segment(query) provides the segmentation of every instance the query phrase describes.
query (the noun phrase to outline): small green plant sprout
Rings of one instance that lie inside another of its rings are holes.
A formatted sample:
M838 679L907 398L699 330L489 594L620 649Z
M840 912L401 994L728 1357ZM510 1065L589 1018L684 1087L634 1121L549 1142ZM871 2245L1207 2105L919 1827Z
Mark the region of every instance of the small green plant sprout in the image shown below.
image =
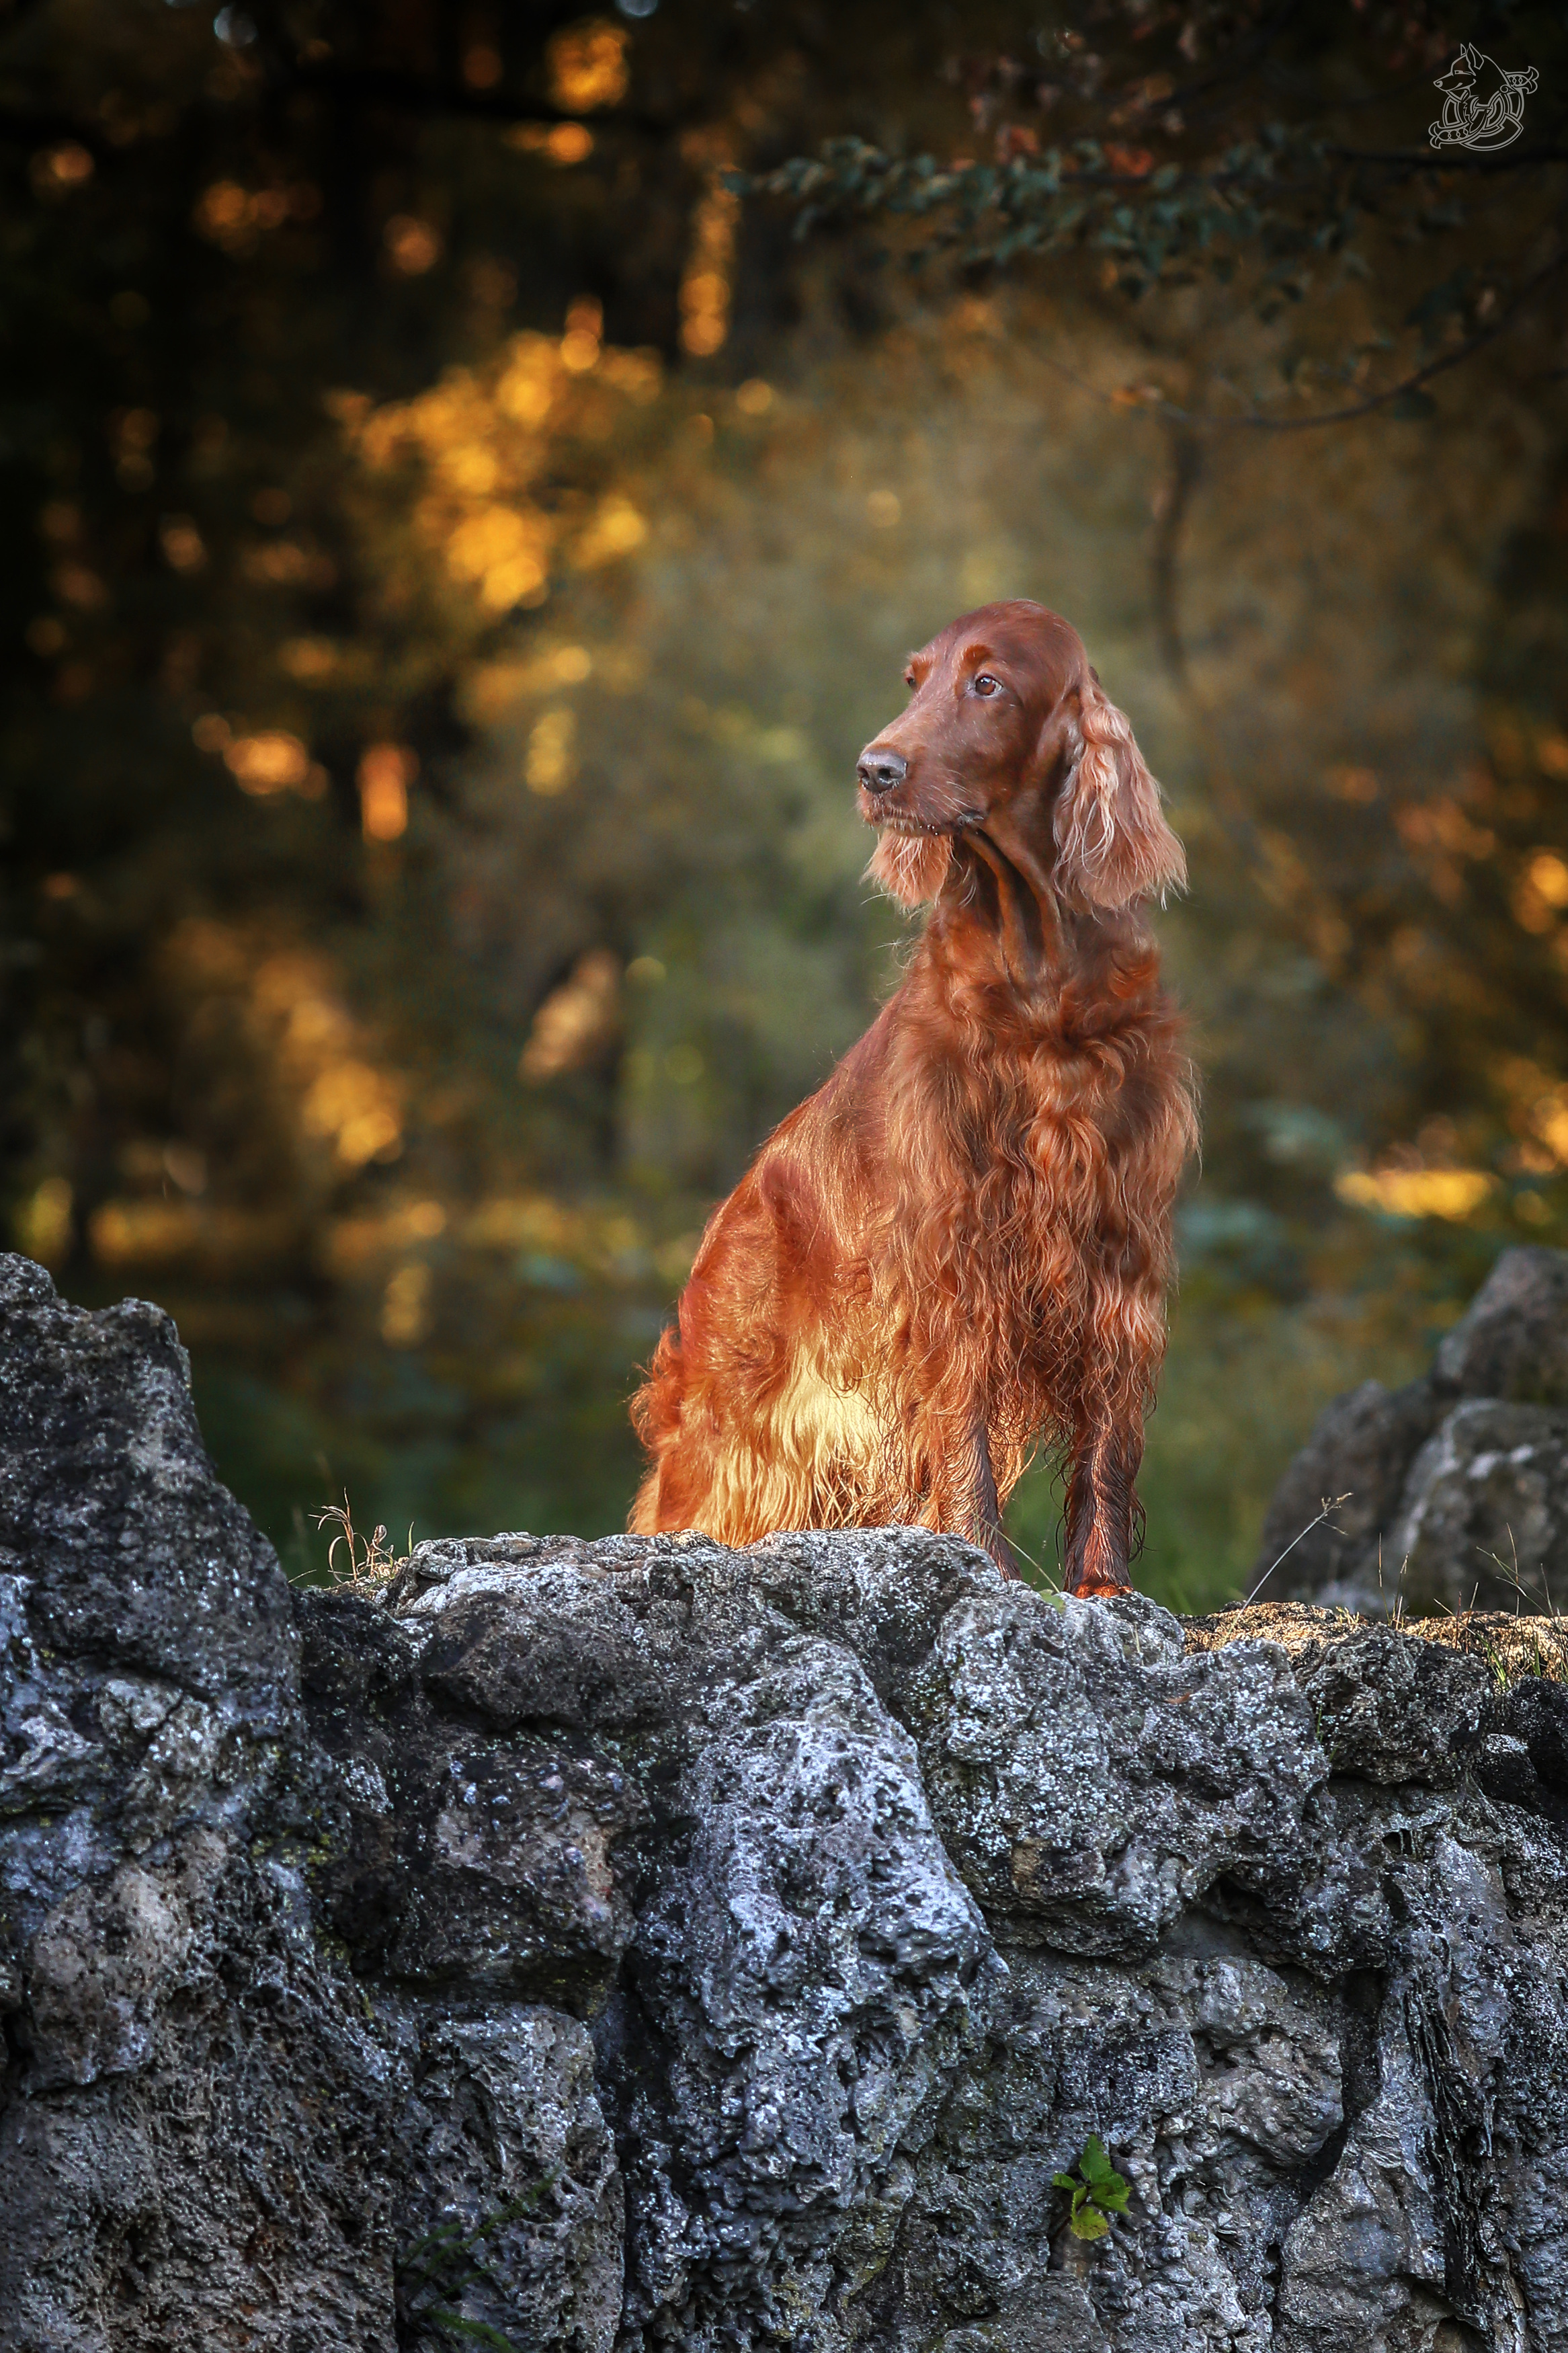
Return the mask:
M1102 2142L1092 2134L1088 2138L1073 2172L1054 2174L1052 2185L1070 2195L1068 2224L1075 2236L1087 2241L1098 2240L1109 2233L1113 2214L1126 2211L1130 2188L1124 2178L1112 2168Z

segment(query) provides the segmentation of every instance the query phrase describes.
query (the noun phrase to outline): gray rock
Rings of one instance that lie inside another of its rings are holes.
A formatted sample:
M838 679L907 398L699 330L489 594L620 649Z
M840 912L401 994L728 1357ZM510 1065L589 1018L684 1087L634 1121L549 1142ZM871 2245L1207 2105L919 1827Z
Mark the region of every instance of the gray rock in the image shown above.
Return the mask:
M384 2299L392 2250L386 2150L394 2062L366 2029L357 1989L322 1953L298 1855L319 1790L298 1689L299 1641L287 1587L269 1548L213 1475L195 1425L184 1356L165 1316L135 1303L89 1316L61 1304L39 1270L0 1257L0 1915L10 2062L0 2094L0 2346L35 2350L230 2344L362 2348L364 2314Z
M474 1549L416 1590L405 1622L421 1628L426 1686L515 1725L562 1722L616 1741L649 1795L641 1842L647 1881L626 1989L601 2023L606 2082L626 2124L628 2320L665 2336L678 2318L694 2345L739 2327L772 2328L781 2309L811 2309L833 2290L832 2253L920 2111L939 2097L982 2025L995 1966L984 1920L945 1853L931 1817L913 1742L887 1714L854 1654L800 1631L770 1605L737 1557L700 1544L594 1548L595 1556L516 1558Z
M53 1909L31 1940L26 1960L28 1998L25 2039L28 2089L91 2083L102 2076L136 2072L153 2054L157 2017L170 1984L177 1981L194 1941L189 1904L181 1900L185 1891L134 1863L126 1863L103 1886L80 1886ZM222 1847L198 1837L196 1862L222 1860Z
M1524 1247L1503 1252L1468 1311L1440 1344L1429 1376L1393 1393L1373 1381L1330 1403L1271 1499L1248 1590L1262 1601L1302 1598L1379 1616L1467 1607L1513 1608L1518 1598L1510 1581L1516 1556L1530 1608L1551 1607L1547 1589L1554 1571L1568 1578L1568 1252Z
M1554 1587L1568 1599L1568 1409L1474 1400L1452 1411L1415 1460L1394 1541L1409 1609L1425 1615L1436 1608L1498 1609L1521 1601L1531 1611L1551 1609Z
M1430 1643L1412 1641L1388 1628L1330 1622L1316 1637L1290 1645L1296 1680L1313 1712L1318 1736L1331 1763L1342 1775L1382 1784L1415 1782L1432 1789L1457 1787L1470 1764L1469 1745L1486 1715L1494 1687L1492 1675L1481 1661Z
M1258 1556L1246 1585L1253 1598L1267 1602L1332 1591L1335 1598L1378 1614L1395 1604L1399 1557L1392 1541L1411 1466L1439 1419L1444 1406L1429 1379L1393 1391L1372 1380L1329 1404L1275 1490L1266 1516Z
M1568 1407L1568 1251L1526 1246L1503 1251L1467 1313L1439 1345L1434 1368L1434 1382L1442 1395Z
M951 1852L1006 1936L1085 1954L1142 1953L1215 1879L1288 1854L1298 1841L1305 1799L1325 1770L1310 1716L1282 1657L1249 1645L1184 1658L1179 1622L1147 1601L1052 1608L1041 1596L1016 1588L958 1602L942 1621L925 1669L911 1683L913 1715L935 1813Z
M520 2008L427 2028L396 2133L405 2165L394 2217L403 2242L396 2318L406 2332L451 2313L471 2331L491 2328L549 2353L610 2353L620 2324L624 2290L625 2197L616 2155L596 2094L593 2044L581 2023L545 2008Z
M286 1588L270 1548L212 1473L191 1407L187 1360L167 1316L134 1300L87 1318L58 1303L45 1273L24 1260L4 1257L0 1414L7 1446L0 1468L0 1555L12 1554L34 1578L29 1611L34 1637L63 1659L112 1658L195 1696L233 1706L260 1735L276 1728L294 1643Z
M1107 2342L1094 2310L1079 2281L1056 2274L1035 2281L1016 2307L996 2320L947 2331L936 2340L935 2353L1107 2353Z
M1284 1603L1182 1625L1147 1601L1061 1606L1010 1585L973 1548L910 1529L780 1536L741 1555L698 1538L459 1538L421 1547L387 1593L288 1593L265 1546L205 1465L173 1336L150 1309L82 1315L18 1261L0 1261L0 1905L7 2067L0 2086L0 2353L432 2353L463 2340L557 2353L1461 2353L1568 2349L1568 1641L1549 1622L1478 1614L1413 1633ZM1075 2240L1053 2182L1094 2134L1130 2182L1130 2207L1098 2242Z

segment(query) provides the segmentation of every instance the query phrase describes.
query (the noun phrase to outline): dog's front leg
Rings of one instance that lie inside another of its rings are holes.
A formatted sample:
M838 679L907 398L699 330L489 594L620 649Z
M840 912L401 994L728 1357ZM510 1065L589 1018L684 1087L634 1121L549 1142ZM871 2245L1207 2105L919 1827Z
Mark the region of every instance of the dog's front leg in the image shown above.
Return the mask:
M1083 1432L1074 1449L1067 1506L1064 1558L1064 1591L1076 1598L1114 1598L1132 1590L1129 1571L1135 1511L1134 1481L1142 1452L1141 1433L1135 1441L1127 1431L1102 1427Z

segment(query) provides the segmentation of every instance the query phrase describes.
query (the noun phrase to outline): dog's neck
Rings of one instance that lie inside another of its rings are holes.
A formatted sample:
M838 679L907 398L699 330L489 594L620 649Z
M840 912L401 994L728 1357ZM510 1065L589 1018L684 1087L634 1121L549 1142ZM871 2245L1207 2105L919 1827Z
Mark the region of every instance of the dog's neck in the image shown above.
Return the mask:
M1033 995L1059 976L1068 946L1062 909L1048 876L1025 844L976 830L964 834L955 846L954 876L961 896L948 930L952 946L968 963L990 964L1021 993Z
M1063 907L1048 865L1040 858L1024 828L1005 811L989 814L984 827L965 830L954 839L950 871L933 911L932 943L979 976L1005 981L1021 993L1032 995L1058 980L1072 955L1072 921Z
M992 813L984 828L966 831L954 839L950 870L933 906L921 956L963 987L1005 991L1021 1005L1032 1005L1047 1015L1076 983L1111 964L1125 966L1131 987L1112 992L1119 997L1143 994L1140 981L1153 982L1157 952L1147 928L1134 912L1111 914L1073 904L1058 892L1051 867L1040 859L1022 831Z

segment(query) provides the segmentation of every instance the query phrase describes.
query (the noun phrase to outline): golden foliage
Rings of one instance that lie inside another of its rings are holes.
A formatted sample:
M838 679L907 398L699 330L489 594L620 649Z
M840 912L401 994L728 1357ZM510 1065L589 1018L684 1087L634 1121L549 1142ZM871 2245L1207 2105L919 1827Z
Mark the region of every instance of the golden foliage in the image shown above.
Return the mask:
M192 518L185 515L172 515L164 518L160 526L160 541L163 554L173 569L185 573L197 571L206 566L207 552L200 533Z
M647 525L642 513L626 497L613 492L602 501L572 548L573 560L579 569L590 569L625 555L640 546L647 535Z
M542 797L552 797L567 790L575 775L576 715L569 706L556 705L541 713L530 734L524 769L525 780L531 792Z
M247 735L229 736L226 722L218 721L222 734L200 720L195 724L205 732L195 737L202 748L221 749L223 758L243 791L253 797L266 797L283 791L295 791L309 798L318 798L326 788L326 771L313 761L300 738L285 730L268 730Z
M1558 1080L1536 1062L1522 1057L1510 1057L1502 1063L1500 1076L1510 1103L1510 1124L1521 1141L1517 1155L1522 1166L1538 1173L1568 1166L1568 1082Z
M544 487L555 442L574 431L615 424L605 396L643 406L658 394L661 375L656 353L605 350L598 303L584 297L574 302L559 340L531 332L512 336L487 370L450 369L436 386L411 400L368 410L342 398L335 406L346 435L372 476L414 466L424 484L412 513L418 539L442 554L449 578L473 593L481 609L496 615L544 601L552 567L563 559L585 569L616 560L640 545L647 534L645 516L623 490L606 492L584 515L571 501L549 497Z
M279 649L278 658L279 667L290 677L304 684L318 684L331 677L338 669L342 659L338 649L328 639L311 637L300 637L286 640Z
M584 162L594 150L593 134L582 124L573 121L552 124L525 123L515 126L507 135L507 143L521 152L541 153L558 165L568 166Z
M402 1147L405 1083L401 1075L373 1060L365 1034L337 993L327 960L302 950L276 950L251 965L251 944L243 935L214 924L185 925L176 945L177 959L195 976L205 969L210 983L219 976L246 993L253 1038L294 1103L300 1137L327 1148L338 1167L350 1170L396 1157Z
M401 1121L395 1091L383 1072L365 1061L349 1058L329 1064L311 1083L301 1103L301 1127L306 1134L332 1142L338 1158L352 1168L395 1151L401 1140Z
M95 1258L105 1267L192 1264L224 1269L262 1262L285 1251L294 1237L291 1219L287 1212L152 1198L113 1198L100 1205L89 1219L89 1237Z
M328 1231L327 1260L335 1274L353 1276L386 1255L404 1252L412 1246L437 1239L447 1229L447 1210L440 1201L426 1198L404 1203L383 1214L363 1213L338 1219Z
M1392 1166L1374 1171L1347 1171L1335 1179L1335 1191L1342 1200L1408 1219L1433 1217L1458 1222L1469 1218L1496 1189L1498 1179L1487 1171L1464 1168L1416 1168Z
M61 1176L44 1178L23 1204L15 1219L16 1246L26 1255L51 1268L63 1262L69 1250L73 1229L74 1190L70 1183Z
M435 266L444 252L444 240L438 228L430 222L410 215L397 214L386 220L383 234L384 244L393 269L402 276L422 275Z
M620 965L608 950L594 950L581 957L570 976L547 997L536 1013L519 1063L520 1076L536 1082L586 1065L597 1059L618 1034L620 1024Z
M366 839L384 842L396 839L405 832L408 819L408 789L418 774L419 761L411 747L390 743L377 743L368 747L360 760L358 776L363 833Z
M192 218L198 234L233 256L253 251L260 232L279 229L291 219L301 223L314 218L321 209L321 190L308 182L248 190L234 179L223 179L209 185L197 200Z
M551 40L547 53L552 99L564 111L587 112L618 104L626 94L628 79L626 28L603 19L592 19L562 31Z
M698 206L693 219L691 244L679 290L682 345L694 357L708 357L717 352L727 339L739 198L715 180Z
M423 1261L412 1261L396 1269L386 1283L379 1322L382 1338L391 1346L405 1348L416 1346L426 1335L429 1322L432 1283L431 1270Z
M1522 930L1540 935L1551 932L1560 913L1568 905L1568 863L1558 852L1548 849L1535 850L1515 885L1512 902L1514 916Z
M36 190L42 195L61 195L84 185L92 178L95 168L94 158L89 150L78 142L68 141L36 156L31 166L31 177Z

